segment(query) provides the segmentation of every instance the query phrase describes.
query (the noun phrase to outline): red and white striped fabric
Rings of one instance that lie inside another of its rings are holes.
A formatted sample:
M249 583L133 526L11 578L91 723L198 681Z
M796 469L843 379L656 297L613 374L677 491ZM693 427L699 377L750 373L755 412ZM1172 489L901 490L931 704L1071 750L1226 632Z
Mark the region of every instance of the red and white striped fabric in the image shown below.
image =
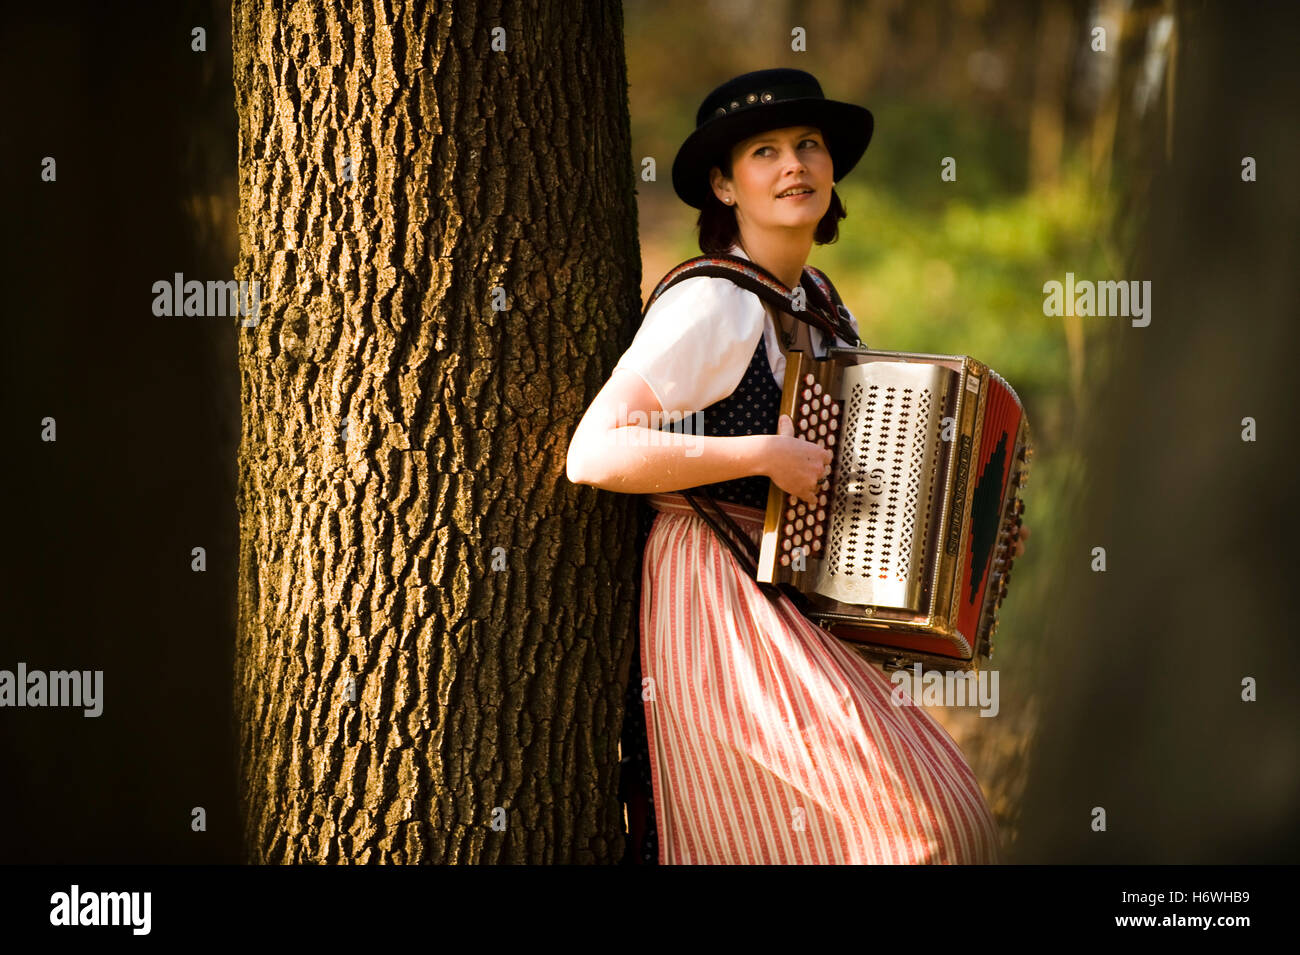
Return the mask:
M950 736L923 708L891 703L892 685L884 674L800 614L786 598L773 605L680 494L655 494L649 502L658 511L646 544L640 614L642 678L654 681L643 691L661 864L997 863L998 832L977 780ZM723 502L723 506L757 542L763 529L760 511Z

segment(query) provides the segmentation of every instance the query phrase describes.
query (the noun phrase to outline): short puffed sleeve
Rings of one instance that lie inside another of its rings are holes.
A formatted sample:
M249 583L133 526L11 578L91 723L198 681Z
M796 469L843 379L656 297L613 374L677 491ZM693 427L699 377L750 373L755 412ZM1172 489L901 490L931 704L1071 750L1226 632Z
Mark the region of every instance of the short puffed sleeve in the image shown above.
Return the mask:
M713 276L696 276L680 282L662 293L647 312L634 340L615 366L636 372L652 390L664 411L697 412L730 395L740 383L751 361L764 327L765 311L758 296L727 279Z

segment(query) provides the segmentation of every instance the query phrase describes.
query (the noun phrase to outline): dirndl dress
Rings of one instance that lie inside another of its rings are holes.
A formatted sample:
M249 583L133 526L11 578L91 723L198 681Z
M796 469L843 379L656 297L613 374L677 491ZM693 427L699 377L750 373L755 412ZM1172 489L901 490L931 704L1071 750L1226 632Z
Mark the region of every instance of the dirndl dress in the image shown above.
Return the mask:
M998 832L977 779L949 734L920 706L899 706L891 700L895 688L881 671L802 615L785 596L773 603L679 493L647 495L653 516L642 553L638 658L629 687L623 746L629 816L638 816L626 861L670 863L992 863L999 860ZM776 434L780 395L768 350L771 334L760 334L739 384L723 399L705 407L698 435ZM769 479L755 475L706 487L757 544L761 536ZM666 380L633 353L654 348L635 342L624 365L644 372L652 387ZM638 772L651 783L644 802L635 795ZM703 278L680 283L726 283L725 279Z

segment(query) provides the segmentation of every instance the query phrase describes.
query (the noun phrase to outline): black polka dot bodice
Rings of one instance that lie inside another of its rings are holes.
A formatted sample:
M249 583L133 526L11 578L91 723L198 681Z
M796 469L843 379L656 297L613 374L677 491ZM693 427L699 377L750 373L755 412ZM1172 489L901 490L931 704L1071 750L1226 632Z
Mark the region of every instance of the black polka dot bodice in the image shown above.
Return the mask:
M681 429L690 435L733 436L760 434L776 434L782 388L775 381L769 362L764 336L760 334L756 348L742 380L731 394L671 429ZM714 498L765 510L771 480L761 474L749 477L705 485L687 490L707 490Z

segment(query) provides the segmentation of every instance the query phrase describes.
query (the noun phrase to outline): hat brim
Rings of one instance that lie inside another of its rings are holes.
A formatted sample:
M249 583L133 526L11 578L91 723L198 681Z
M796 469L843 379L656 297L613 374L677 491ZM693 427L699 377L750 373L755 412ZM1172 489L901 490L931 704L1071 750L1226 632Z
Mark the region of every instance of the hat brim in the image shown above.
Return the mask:
M870 111L858 105L817 98L799 98L765 106L739 110L710 121L693 132L679 149L672 168L673 186L679 197L691 207L703 208L710 191L707 174L736 143L767 130L802 125L816 126L821 130L833 163L833 181L838 182L853 169L865 151L872 137L875 122Z

